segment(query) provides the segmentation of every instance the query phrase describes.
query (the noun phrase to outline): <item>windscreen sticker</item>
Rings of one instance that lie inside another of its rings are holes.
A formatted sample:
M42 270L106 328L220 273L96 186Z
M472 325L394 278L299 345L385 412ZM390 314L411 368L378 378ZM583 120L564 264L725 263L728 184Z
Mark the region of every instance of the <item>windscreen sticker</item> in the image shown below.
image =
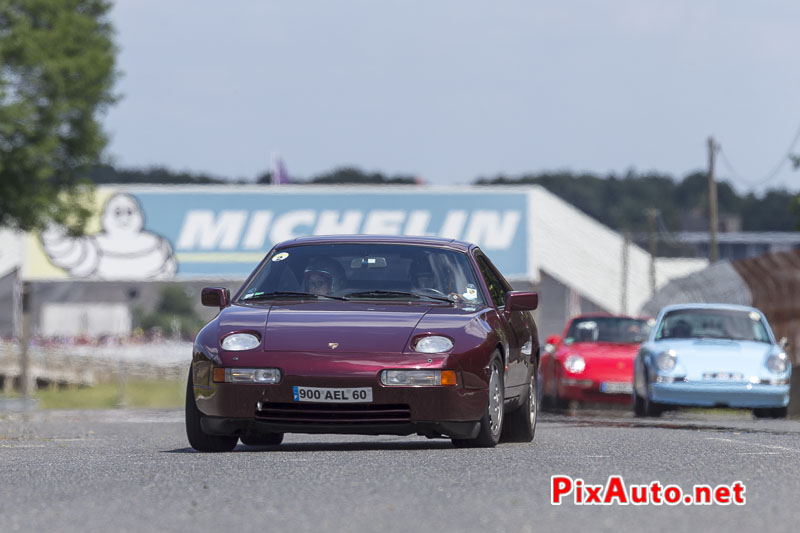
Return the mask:
M477 300L477 288L472 284L468 284L466 287L466 292L462 294L463 299L469 301L473 301Z
M281 252L272 257L271 261L276 262L281 261L285 259L289 256L289 252Z
M754 321L760 321L760 316L758 313L753 311L749 313L749 318Z

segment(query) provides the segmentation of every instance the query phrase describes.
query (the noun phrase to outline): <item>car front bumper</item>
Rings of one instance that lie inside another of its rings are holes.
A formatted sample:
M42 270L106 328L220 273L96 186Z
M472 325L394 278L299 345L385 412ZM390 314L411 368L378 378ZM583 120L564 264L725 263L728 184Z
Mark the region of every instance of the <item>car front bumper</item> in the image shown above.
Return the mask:
M422 387L384 386L375 377L367 378L321 376L287 376L277 385L222 383L194 387L196 404L203 416L201 423L204 431L210 434L239 435L250 433L312 433L377 434L443 436L458 438L474 438L488 401L488 389L466 389L461 386L426 386ZM344 388L368 387L372 389L373 401L368 403L345 403L299 402L294 400L293 389L294 385L309 387Z
M650 398L653 402L668 404L690 406L712 407L719 406L739 408L769 408L784 407L789 404L790 396L790 388L789 384L783 385L755 384L745 383L725 383L701 381L697 382L654 383L650 384Z

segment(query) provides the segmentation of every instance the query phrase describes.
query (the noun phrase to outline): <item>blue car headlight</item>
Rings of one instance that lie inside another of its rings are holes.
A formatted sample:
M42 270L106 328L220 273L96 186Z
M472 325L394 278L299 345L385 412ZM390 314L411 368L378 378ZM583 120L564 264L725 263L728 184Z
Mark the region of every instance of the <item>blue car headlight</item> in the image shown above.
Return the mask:
M765 364L771 373L778 374L785 372L788 367L787 355L782 352L780 353L770 355Z
M663 352L657 355L655 361L656 365L658 369L664 372L668 372L675 368L676 363L677 355L675 351L670 349Z

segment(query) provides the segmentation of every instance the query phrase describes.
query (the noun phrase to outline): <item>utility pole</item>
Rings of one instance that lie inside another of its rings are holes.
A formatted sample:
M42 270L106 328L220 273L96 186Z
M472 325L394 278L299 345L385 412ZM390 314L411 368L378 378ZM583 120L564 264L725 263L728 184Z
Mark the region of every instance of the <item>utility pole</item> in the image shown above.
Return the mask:
M717 235L718 229L718 216L717 189L714 174L714 169L716 146L713 137L708 137L708 155L709 159L708 176L709 219L709 258L711 263L717 262L719 258L718 253Z
M655 296L656 288L655 257L656 255L656 217L659 212L656 208L648 208L647 210L649 235L649 247L650 259L649 276L651 297Z
M21 294L21 331L20 346L21 350L20 355L20 387L23 401L23 405L27 406L31 392L30 365L29 347L30 337L30 308L31 288L29 282L23 282Z
M621 294L620 309L622 314L627 314L628 292L629 260L629 249L631 241L631 235L629 231L625 231L624 235L622 253L622 266L621 271L622 275L621 284Z

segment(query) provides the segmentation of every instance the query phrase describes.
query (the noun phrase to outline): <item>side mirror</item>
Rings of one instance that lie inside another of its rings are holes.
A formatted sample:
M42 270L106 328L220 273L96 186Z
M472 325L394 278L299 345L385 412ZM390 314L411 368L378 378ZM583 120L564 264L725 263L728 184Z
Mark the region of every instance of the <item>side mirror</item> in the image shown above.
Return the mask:
M780 348L785 350L789 345L788 338L786 337L781 337L778 344L779 344Z
M507 293L505 303L505 310L509 312L518 311L532 311L538 308L538 294L534 292L511 291Z
M558 335L552 335L547 337L546 342L544 349L546 353L552 354L556 352L556 346L560 343L561 339Z
M201 297L201 301L202 305L210 307L218 307L222 309L230 305L230 292L228 288L212 287L202 288Z

